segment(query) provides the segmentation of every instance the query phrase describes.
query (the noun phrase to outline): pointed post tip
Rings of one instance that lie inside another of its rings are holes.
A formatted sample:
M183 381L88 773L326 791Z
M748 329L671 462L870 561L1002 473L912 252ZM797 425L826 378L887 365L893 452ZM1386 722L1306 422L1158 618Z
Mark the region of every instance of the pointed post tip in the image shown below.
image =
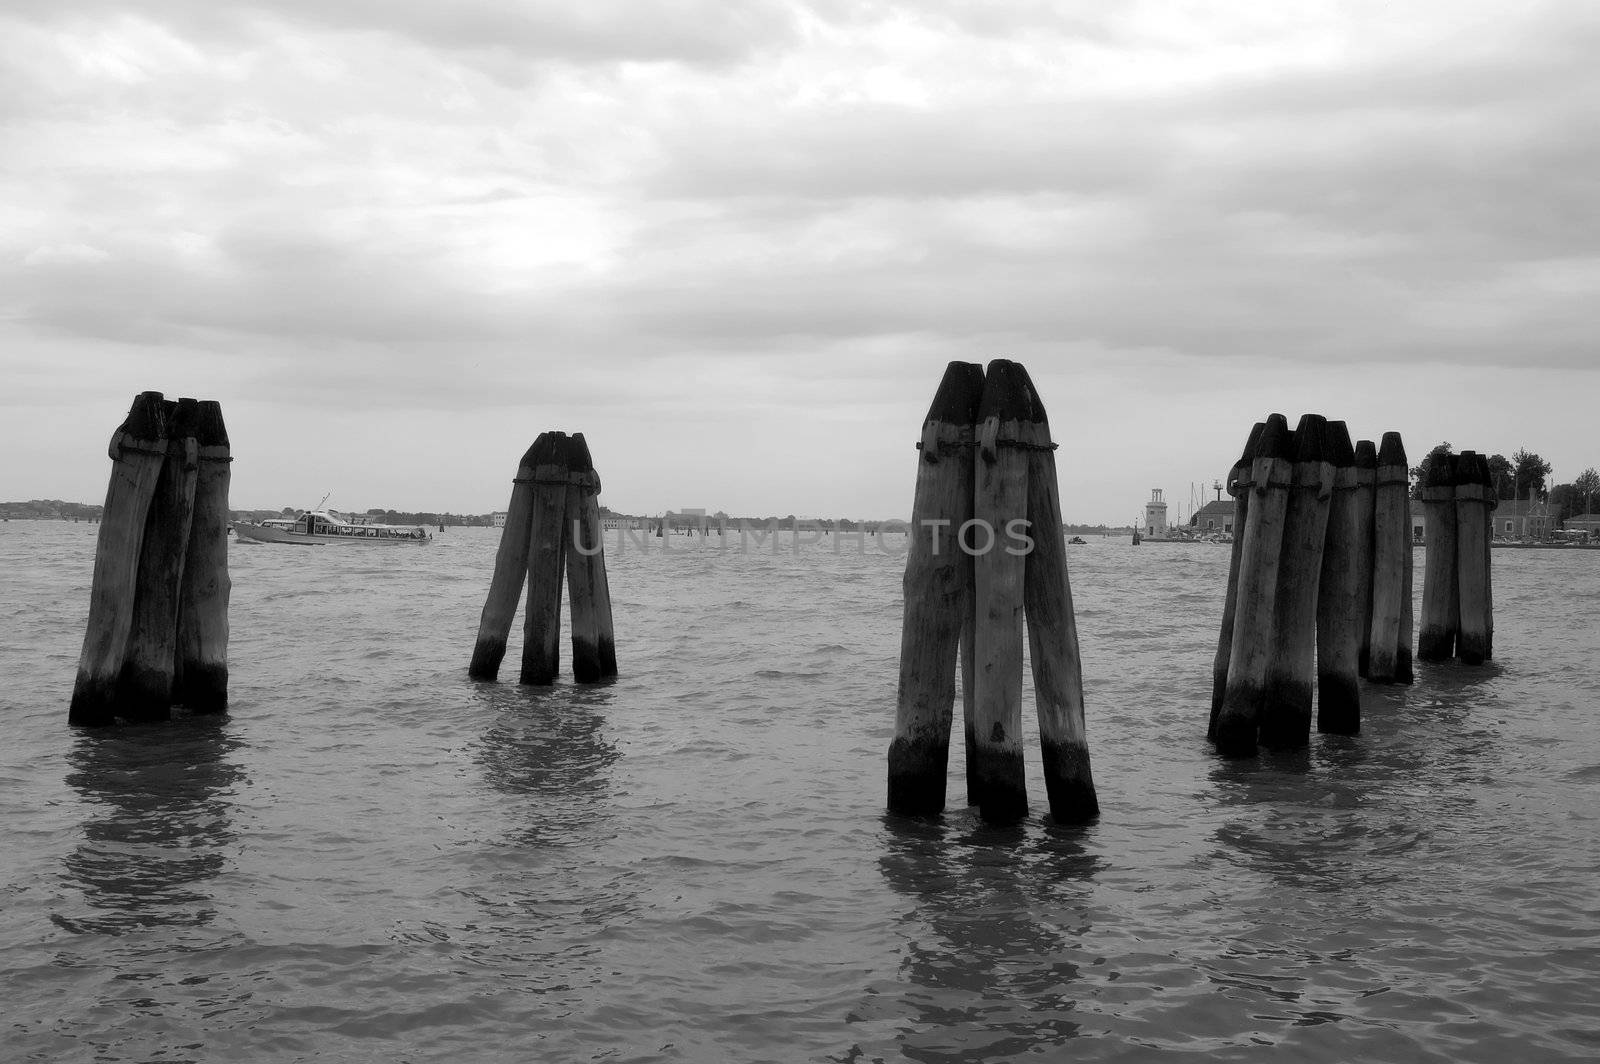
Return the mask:
M1261 434L1256 442L1254 458L1290 459L1292 455L1293 437L1288 427L1286 418L1281 414L1273 413L1264 422Z
M977 420L981 421L991 417L999 417L1006 420L1017 419L1030 419L1034 403L1031 384L1026 372L1018 363L1005 359L994 359L989 363L985 374L982 397L977 414Z
M1337 468L1346 468L1354 466L1356 462L1354 449L1346 422L1339 420L1327 421L1325 440L1327 444L1327 459Z
M983 366L973 363L952 361L947 366L925 418L925 423L936 422L958 425L972 424L975 420L983 389L984 377Z
M1407 464L1407 457L1400 433L1396 431L1388 431L1383 434L1378 450L1378 465L1383 466L1398 465L1403 466Z
M1326 436L1327 432L1327 420L1322 414L1306 414L1301 416L1294 432L1295 454L1295 462L1317 462L1325 460L1328 448Z

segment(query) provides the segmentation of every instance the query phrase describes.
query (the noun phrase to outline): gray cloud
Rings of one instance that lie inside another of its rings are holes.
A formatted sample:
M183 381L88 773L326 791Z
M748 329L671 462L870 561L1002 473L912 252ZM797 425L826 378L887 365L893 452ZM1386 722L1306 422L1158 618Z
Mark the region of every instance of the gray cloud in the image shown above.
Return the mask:
M1560 6L1463 38L1151 85L1102 89L1066 69L1074 48L1137 49L1132 23L1042 6L747 3L526 5L343 2L246 7L168 0L139 6L137 15L216 48L121 81L22 68L1 191L25 222L0 237L0 312L50 336L246 353L258 394L337 396L376 385L387 402L469 407L559 399L642 409L686 359L833 358L842 366L913 348L927 359L1070 351L1166 367L1251 358L1277 364L1431 362L1591 368L1590 305L1600 248L1592 54L1600 40L1593 15ZM935 57L904 71L920 99L856 90L892 63L899 23L941 40ZM61 0L9 12L51 26L133 10L103 0ZM511 88L496 54L514 67L579 67ZM811 41L812 19L840 41ZM640 77L632 63L674 62ZM1037 65L1006 64L1011 47Z
M140 18L158 22L179 36L239 43L298 28L388 34L430 49L507 51L527 60L558 60L579 64L668 61L717 66L740 62L752 54L788 42L795 31L791 10L778 0L744 0L734 5L712 0L662 0L645 5L623 0L586 0L581 4L550 0L523 0L515 5L488 0L454 0L448 4L424 0L279 0L273 3L215 3L210 0L148 0L134 9ZM120 0L20 0L10 15L51 24L78 17L99 20L131 10Z

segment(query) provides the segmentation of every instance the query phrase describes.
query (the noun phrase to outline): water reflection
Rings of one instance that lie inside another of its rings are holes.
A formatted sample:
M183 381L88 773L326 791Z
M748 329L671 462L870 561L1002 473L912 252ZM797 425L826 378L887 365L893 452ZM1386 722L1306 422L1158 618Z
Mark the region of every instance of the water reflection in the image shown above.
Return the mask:
M1214 832L1217 856L1299 890L1338 891L1390 883L1412 872L1414 863L1457 829L1467 831L1477 815L1482 785L1508 771L1500 731L1491 715L1499 712L1493 691L1505 668L1495 663L1469 667L1452 662L1418 662L1416 683L1409 687L1363 686L1363 729L1358 736L1317 735L1306 749L1264 754L1260 758L1214 763L1209 771L1210 794L1226 816ZM1396 857L1408 857L1410 864L1396 865Z
M611 684L545 688L479 684L476 697L494 712L476 747L476 758L490 787L516 800L531 799L508 841L521 845L566 846L592 841L604 833L612 815L609 801L610 769L621 755L605 734L606 711L613 701Z
M1310 750L1275 753L1257 760L1213 764L1210 773L1211 791L1224 816L1213 831L1219 859L1268 876L1285 887L1315 891L1340 891L1361 881L1358 859L1363 848L1364 819L1358 811L1363 799L1360 777L1348 772L1322 774L1316 770Z
M929 1062L980 1061L1041 1052L1074 1038L1080 1031L1076 986L1085 954L1082 942L1090 927L1086 915L1089 885L1101 868L1101 859L1083 848L1081 830L1026 825L994 829L971 817L928 821L886 816L880 869L890 887L914 903L899 920L907 943L900 973L910 985L878 1008L893 1010L899 1020L898 1050L908 1059Z
M468 960L497 971L517 971L516 989L546 997L545 1005L603 983L606 974L596 933L619 923L639 906L632 871L608 866L598 853L615 834L616 811L612 793L612 768L622 755L606 734L607 714L614 702L613 684L537 687L480 684L473 695L489 714L473 754L488 785L506 800L500 812L508 827L470 865L464 891L484 912L483 924L462 930Z
M83 840L63 860L63 877L81 892L88 911L76 914L52 914L52 920L70 932L111 934L158 926L202 926L216 916L207 884L228 866L227 848L235 841L228 798L244 777L231 756L241 744L225 730L225 717L181 717L171 721L114 730L95 730L76 733L65 780L94 811L83 823Z
M1461 773L1480 774L1499 759L1498 744L1472 717L1482 698L1482 677L1432 675L1424 665L1412 690L1364 689L1364 726L1360 736L1318 736L1308 749L1211 765L1209 799L1216 804L1212 854L1228 892L1227 906L1246 918L1237 937L1201 966L1218 991L1247 1003L1257 1020L1277 1019L1284 1028L1340 1021L1359 1009L1360 995L1387 987L1367 959L1386 946L1371 930L1432 899L1463 855L1458 851L1480 818L1478 791Z

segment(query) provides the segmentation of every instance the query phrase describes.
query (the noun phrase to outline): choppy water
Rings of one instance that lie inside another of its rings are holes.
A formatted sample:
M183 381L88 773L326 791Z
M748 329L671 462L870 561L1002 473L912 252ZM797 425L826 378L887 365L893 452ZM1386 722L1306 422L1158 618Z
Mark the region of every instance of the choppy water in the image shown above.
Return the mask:
M1496 551L1496 664L1479 670L1422 664L1412 689L1369 689L1360 738L1317 738L1303 755L1220 762L1203 741L1227 550L1098 540L1069 553L1083 641L1091 745L1103 816L1090 828L1060 829L1043 816L1037 764L1030 765L1036 816L1015 829L988 829L956 801L941 823L898 821L882 814L898 652L901 557L806 545L799 554L609 551L622 677L609 687L528 689L464 678L498 532L450 529L427 547L233 548L232 715L102 732L74 732L64 721L87 607L95 525L0 524L0 665L7 730L0 751L0 1004L6 1061L876 1061L995 1061L1040 1055L1138 1062L1165 1053L1205 1060L1542 1061L1600 1057L1600 682L1594 668L1600 553Z

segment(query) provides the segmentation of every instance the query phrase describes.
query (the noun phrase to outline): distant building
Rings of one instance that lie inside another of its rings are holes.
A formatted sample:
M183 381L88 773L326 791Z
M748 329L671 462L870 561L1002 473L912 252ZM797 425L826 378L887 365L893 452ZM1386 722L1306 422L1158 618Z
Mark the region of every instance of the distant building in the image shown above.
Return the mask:
M1546 502L1523 500L1505 500L1501 499L1490 513L1493 538L1502 540L1537 541L1548 539L1555 528L1555 510ZM1410 506L1414 541L1423 542L1426 537L1426 509L1420 500L1412 500ZM1570 519L1567 523L1567 528L1582 528L1573 523Z
M1555 527L1556 511L1548 502L1524 500L1501 500L1490 514L1495 538L1523 540L1547 540Z
M1195 513L1193 526L1200 534L1217 533L1235 534L1236 500L1229 498L1208 503ZM1421 542L1424 534L1425 523L1420 502L1413 500L1410 505L1413 541Z
M1159 488L1152 488L1152 498L1145 504L1145 534L1154 537L1166 535L1168 531L1167 516L1167 505L1163 499L1163 491Z
M1233 498L1218 500L1207 503L1195 513L1192 524L1195 529L1202 533L1233 533L1236 510L1236 503Z
M1570 531L1581 531L1588 532L1592 537L1600 533L1600 513L1585 513L1565 520L1564 524L1566 529Z
M497 528L504 527L508 516L508 512L492 512L490 515L490 525Z

